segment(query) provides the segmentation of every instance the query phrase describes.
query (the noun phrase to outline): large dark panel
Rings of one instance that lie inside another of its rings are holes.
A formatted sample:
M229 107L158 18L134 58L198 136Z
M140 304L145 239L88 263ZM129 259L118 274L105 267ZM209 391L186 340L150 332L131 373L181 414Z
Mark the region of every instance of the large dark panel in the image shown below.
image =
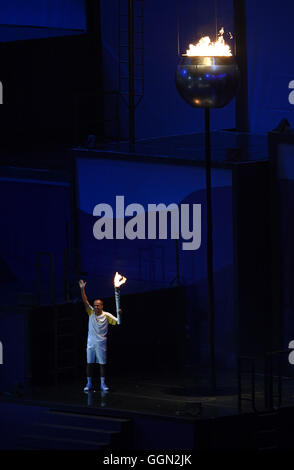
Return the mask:
M233 181L234 226L235 272L236 304L236 309L235 313L238 320L237 337L239 354L261 355L270 349L272 332L269 267L270 267L269 230L269 175L267 162L235 165Z
M290 133L288 134L280 134L275 131L269 134L269 145L271 177L271 212L272 224L271 231L272 289L272 305L273 325L275 330L274 343L274 349L287 349L290 341L294 340L294 323L293 319L294 309L293 283L294 275L294 251L293 247L294 227L293 217L294 209L294 135Z
M0 107L1 142L0 146L22 148L35 144L40 144L48 146L59 144L63 145L84 142L89 133L102 134L103 109L102 89L101 58L98 47L91 34L79 34L81 35L4 43L0 44L1 72L1 80L3 84L4 105Z

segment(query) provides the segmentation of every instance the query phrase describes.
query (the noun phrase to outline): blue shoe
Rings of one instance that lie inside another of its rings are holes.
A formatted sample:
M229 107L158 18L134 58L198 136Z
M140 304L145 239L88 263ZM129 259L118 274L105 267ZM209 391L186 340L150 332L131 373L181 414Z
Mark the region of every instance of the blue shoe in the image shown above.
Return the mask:
M93 386L91 384L87 384L84 388L84 392L92 391L93 390Z
M106 384L105 382L105 378L103 377L101 377L101 383L100 387L101 391L105 391L104 392L109 390L109 388Z

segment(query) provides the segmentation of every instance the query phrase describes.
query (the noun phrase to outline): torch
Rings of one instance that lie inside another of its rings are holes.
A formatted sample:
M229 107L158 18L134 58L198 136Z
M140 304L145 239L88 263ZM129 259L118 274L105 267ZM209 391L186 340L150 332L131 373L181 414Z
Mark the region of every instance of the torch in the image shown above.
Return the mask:
M119 312L120 310L120 286L124 284L127 280L126 277L125 277L117 272L116 273L114 277L114 288L115 294L116 312L118 321L116 322L119 324L121 324L121 320Z
M189 49L181 56L180 61L177 67L175 79L177 90L185 101L192 106L198 108L204 108L205 116L205 157L206 179L206 204L207 226L207 242L206 249L208 288L210 342L211 386L214 393L216 389L214 341L214 300L213 267L212 210L211 181L211 155L210 132L210 108L221 108L228 104L233 98L237 92L239 81L239 70L229 46L224 42L224 28L219 31L218 39L213 43L208 36L201 38L199 42L195 45L190 44Z

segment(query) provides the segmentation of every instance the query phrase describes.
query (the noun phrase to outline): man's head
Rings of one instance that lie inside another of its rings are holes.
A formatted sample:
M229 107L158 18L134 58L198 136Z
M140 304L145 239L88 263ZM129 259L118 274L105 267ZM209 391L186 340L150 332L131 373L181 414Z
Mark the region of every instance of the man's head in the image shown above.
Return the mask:
M103 301L100 299L95 299L93 305L94 309L96 314L100 315L102 313L103 309Z

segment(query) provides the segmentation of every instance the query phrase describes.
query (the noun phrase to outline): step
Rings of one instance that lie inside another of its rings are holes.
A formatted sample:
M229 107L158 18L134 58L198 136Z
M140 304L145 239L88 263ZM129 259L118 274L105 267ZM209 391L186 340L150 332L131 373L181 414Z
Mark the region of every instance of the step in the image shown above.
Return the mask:
M53 409L44 413L42 418L42 422L48 424L56 424L65 425L80 426L98 430L102 429L105 430L109 430L121 432L122 431L128 430L131 423L129 419L105 416L97 415L90 415L81 413L77 413L55 410L57 409Z
M258 449L260 451L277 451L278 449L278 447L276 446L271 446L267 447L263 447Z
M98 429L98 430L89 428L82 426L63 425L57 424L38 423L34 423L31 431L32 433L41 437L50 437L75 439L79 440L97 442L107 444L115 444L118 440L121 434L117 431Z
M278 413L275 411L270 412L266 411L264 412L259 412L258 415L259 418L274 418L278 417Z
M269 434L267 435L260 435L256 436L256 443L258 448L263 448L267 447L276 446L277 444L277 438L276 434Z
M277 430L275 429L260 429L262 430L257 430L257 435L266 434L277 433Z
M19 446L24 449L38 449L43 450L47 449L70 450L98 450L107 448L107 444L93 441L80 440L67 438L47 437L36 434L26 434L20 439Z

